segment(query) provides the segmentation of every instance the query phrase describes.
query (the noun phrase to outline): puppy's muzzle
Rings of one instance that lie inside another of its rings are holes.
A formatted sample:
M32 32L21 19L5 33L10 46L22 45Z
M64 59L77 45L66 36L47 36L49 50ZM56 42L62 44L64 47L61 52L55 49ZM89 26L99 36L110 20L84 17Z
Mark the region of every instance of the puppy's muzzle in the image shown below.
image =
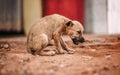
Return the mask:
M79 44L79 39L77 38L72 38L73 43L77 45Z
M75 38L72 38L73 43L77 45L80 43L78 42L82 43L86 41L85 40L82 36L82 38L78 38L74 37Z

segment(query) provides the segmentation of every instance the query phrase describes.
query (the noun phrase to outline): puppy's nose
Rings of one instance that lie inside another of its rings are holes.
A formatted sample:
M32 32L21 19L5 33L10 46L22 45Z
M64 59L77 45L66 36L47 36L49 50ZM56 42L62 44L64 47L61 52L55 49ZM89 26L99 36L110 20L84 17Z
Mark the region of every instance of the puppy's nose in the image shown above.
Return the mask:
M77 45L79 44L79 40L76 38L72 38L73 43Z
M83 37L79 39L79 42L83 43L84 41L85 43L85 39Z

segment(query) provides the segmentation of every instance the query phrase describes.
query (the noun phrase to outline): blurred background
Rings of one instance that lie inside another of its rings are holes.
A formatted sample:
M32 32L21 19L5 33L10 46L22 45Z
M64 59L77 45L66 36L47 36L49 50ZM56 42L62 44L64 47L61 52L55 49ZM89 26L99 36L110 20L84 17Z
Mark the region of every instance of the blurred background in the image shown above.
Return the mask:
M76 20L82 23L85 29L85 33L88 34L88 33L93 34L119 34L120 32L120 0L0 0L0 34L25 34L27 35L30 28L33 23L37 20L47 15L54 14L59 14L67 17L73 20Z

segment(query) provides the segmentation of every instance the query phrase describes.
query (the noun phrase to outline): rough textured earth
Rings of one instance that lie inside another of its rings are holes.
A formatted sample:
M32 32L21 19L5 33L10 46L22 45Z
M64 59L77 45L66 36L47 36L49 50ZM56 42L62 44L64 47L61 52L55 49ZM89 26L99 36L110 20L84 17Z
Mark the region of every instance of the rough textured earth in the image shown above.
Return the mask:
M120 75L120 35L85 35L86 40L87 41L78 45L74 45L70 39L66 36L64 36L64 39L68 45L72 48L76 50L77 51L73 54L58 54L54 56L39 56L37 55L35 56L28 53L27 54L26 47L26 37L24 36L4 36L0 37L0 75ZM51 47L54 48L55 48L55 46Z

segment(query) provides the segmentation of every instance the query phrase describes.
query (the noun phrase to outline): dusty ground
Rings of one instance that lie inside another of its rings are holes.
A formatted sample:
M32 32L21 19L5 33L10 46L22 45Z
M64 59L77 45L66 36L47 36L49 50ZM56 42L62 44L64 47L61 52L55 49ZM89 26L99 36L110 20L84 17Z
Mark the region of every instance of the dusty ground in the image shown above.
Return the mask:
M86 40L87 41L83 43L78 45L77 46L72 44L72 41L68 39L67 39L66 35L64 38L71 48L75 49L77 51L73 54L64 54L52 56L35 56L28 53L27 54L26 47L26 37L22 36L14 36L4 37L0 37L0 75L120 75L120 35L85 35Z

